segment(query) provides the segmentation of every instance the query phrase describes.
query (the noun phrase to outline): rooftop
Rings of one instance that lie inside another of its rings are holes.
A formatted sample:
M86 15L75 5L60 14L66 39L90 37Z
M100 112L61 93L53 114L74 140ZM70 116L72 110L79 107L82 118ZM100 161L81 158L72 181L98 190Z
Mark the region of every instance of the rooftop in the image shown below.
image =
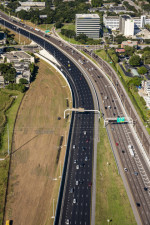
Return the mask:
M105 13L104 17L107 19L119 19L119 16L107 16Z
M131 69L131 72L133 76L137 76L140 77L140 76L136 69Z
M76 14L76 18L100 18L98 14Z

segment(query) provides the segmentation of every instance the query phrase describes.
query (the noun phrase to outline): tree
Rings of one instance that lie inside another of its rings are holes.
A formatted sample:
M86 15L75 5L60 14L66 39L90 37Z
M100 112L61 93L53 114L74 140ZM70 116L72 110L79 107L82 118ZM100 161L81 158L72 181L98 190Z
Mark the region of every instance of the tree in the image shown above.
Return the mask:
M146 64L150 64L150 51L145 51L142 56L143 63Z
M115 41L119 44L123 43L122 42L127 40L127 38L122 35L119 35L115 37Z
M143 74L147 73L147 68L143 66L139 68L138 69L138 73L143 75Z
M23 78L22 77L19 81L20 84L28 84L28 80Z
M5 81L12 82L16 81L15 80L16 75L16 71L12 66L11 64L2 64L4 63L0 64L0 71L1 71Z
M102 5L102 0L92 0L92 7L101 7Z
M15 82L16 75L16 71L15 68L9 68L6 73L3 74L5 82L6 81L11 82Z
M55 23L55 26L57 29L62 27L64 25L59 21Z
M132 56L135 51L135 48L129 46L125 46L125 55L128 56Z
M140 57L137 55L135 55L131 57L129 61L129 64L132 66L139 66L141 61Z

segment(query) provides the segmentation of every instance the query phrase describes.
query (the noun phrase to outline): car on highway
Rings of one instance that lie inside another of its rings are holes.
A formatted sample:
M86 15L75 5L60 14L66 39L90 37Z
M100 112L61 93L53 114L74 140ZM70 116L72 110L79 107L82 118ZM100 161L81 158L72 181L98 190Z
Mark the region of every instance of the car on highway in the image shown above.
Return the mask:
M73 145L73 149L75 149L75 145Z
M125 153L124 149L123 151L122 149L122 153Z
M127 172L129 170L126 168L124 168L124 171Z
M86 135L86 131L84 131L84 135Z
M77 162L77 160L74 160L74 164L78 163Z
M75 198L74 197L73 202L75 204L77 202Z
M82 168L85 167L85 163L83 163L79 166Z
M88 161L88 157L86 155L85 160L86 161Z
M139 173L135 171L134 174L135 175L137 176L138 174Z
M144 187L144 190L147 191L149 189L146 187Z
M140 207L140 203L136 203L137 207Z
M79 183L78 179L77 181L76 179L76 185L80 184Z
M72 193L74 192L74 188L71 188L69 192Z
M68 219L66 219L65 224L68 225L70 224L70 220Z
M79 165L76 165L76 169L79 169Z
M116 142L116 146L120 145L118 144L120 143Z
M88 185L90 188L92 186L92 182L91 181Z

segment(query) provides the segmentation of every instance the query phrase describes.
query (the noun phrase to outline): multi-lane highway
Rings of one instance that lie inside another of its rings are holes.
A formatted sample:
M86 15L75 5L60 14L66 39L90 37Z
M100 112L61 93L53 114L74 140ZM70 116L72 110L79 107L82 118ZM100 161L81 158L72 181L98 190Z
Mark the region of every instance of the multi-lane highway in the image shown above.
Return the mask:
M93 109L94 105L91 91L82 73L70 59L60 51L60 49L66 52L71 57L77 61L79 65L83 68L93 81L95 85L96 90L99 90L99 100L101 104L104 118L120 116L125 116L125 112L118 97L117 91L129 114L136 122L137 131L147 155L149 152L149 145L148 136L138 119L136 113L124 93L122 87L118 81L114 72L109 68L107 64L95 55L94 54L95 59L99 62L105 71L112 79L115 85L115 89L112 85L110 81L102 71L90 61L81 54L71 47L59 40L49 36L45 36L42 32L34 31L28 27L19 23L10 24L7 20L4 25L6 26L30 38L39 44L56 57L57 60L64 66L67 71L67 77L74 93L75 100L74 107L82 107L86 109ZM90 224L91 197L92 181L92 165L93 145L94 115L91 113L74 113L73 116L74 120L71 129L72 135L70 143L68 165L66 169L66 178L64 187L63 199L57 220L55 224ZM135 203L132 206L138 224L150 224L150 175L149 168L143 156L135 134L132 125L128 124L108 124L107 128L113 137L111 141L117 146L114 149L114 154L119 160L118 164L127 182L129 188L132 194L132 199L129 200ZM132 145L135 155L131 156L128 145ZM1 18L0 22L4 24L4 20ZM8 18L2 14L2 17ZM58 46L59 50L55 47Z
M68 165L64 173L66 173L65 188L63 196L63 201L61 209L58 209L60 217L56 221L57 224L67 224L65 223L74 224L90 224L91 197L92 171L93 140L94 124L94 113L73 113L71 126L70 131L72 133L71 138L68 159ZM94 104L92 95L88 84L82 73L72 61L59 50L54 46L47 41L40 37L39 36L44 34L42 33L38 36L35 34L21 28L22 24L15 24L5 21L1 18L0 22L4 25L11 29L16 31L28 37L33 40L52 54L53 54L58 61L62 65L61 70L65 75L69 82L73 92L74 100L73 106L77 108L81 107L85 109L94 109ZM62 45L56 42L57 45Z

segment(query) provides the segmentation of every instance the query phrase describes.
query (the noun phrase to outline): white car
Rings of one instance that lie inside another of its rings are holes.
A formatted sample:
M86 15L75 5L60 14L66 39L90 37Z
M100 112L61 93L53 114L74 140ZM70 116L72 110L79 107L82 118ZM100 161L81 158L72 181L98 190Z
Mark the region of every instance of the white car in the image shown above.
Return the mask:
M73 149L75 149L75 145L73 145Z
M66 219L65 224L68 225L70 224L70 220L68 219Z
M76 203L76 199L73 199L73 203L75 204Z
M76 169L79 169L79 165L76 165Z
M86 155L85 160L86 161L88 161L88 157Z
M133 149L133 146L132 145L128 145L129 150L130 149Z
M84 131L84 135L86 135L86 131Z
M79 183L78 179L77 181L76 179L76 185L80 184Z
M127 172L129 170L126 168L124 168L124 171Z

